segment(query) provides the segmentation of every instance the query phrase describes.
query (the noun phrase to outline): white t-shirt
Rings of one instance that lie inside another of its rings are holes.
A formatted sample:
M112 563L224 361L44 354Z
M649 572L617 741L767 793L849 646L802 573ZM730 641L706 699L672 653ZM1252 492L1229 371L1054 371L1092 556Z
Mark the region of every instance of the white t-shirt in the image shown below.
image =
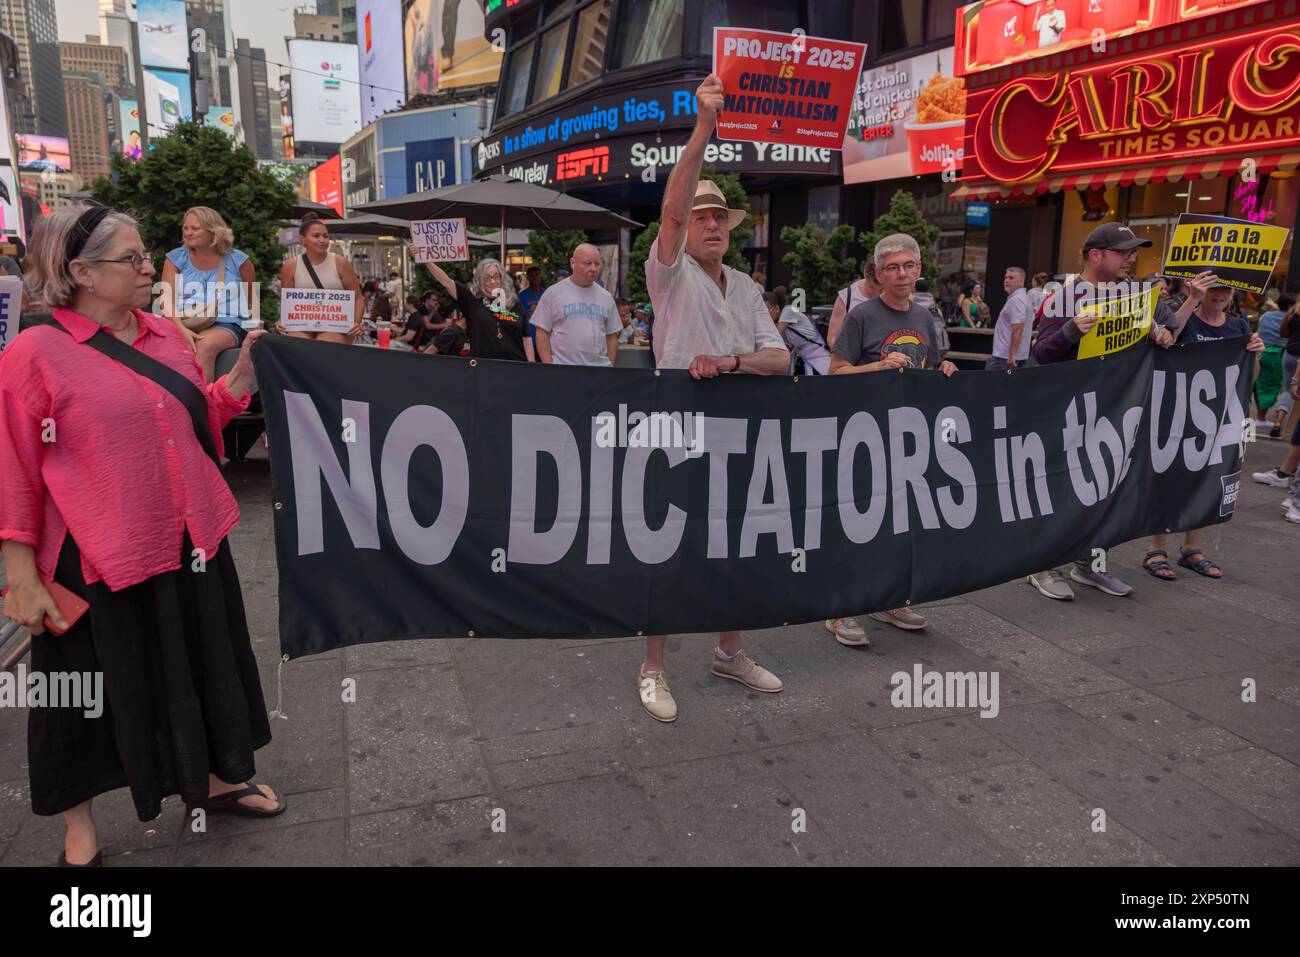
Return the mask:
M1059 41L1066 28L1065 12L1057 8L1049 13L1045 13L1037 19L1035 26L1039 33L1039 48L1048 47L1054 45Z
M1012 326L1025 325L1018 347L1016 357L1018 362L1024 362L1028 359L1034 319L1034 310L1027 290L1022 287L1011 294L1001 310L996 322L992 354L995 358L1008 359L1012 334Z
M684 251L686 235L684 230L672 266L664 266L659 259L659 236L653 243L645 265L647 289L654 309L653 340L656 363L658 368L685 369L699 355L743 355L767 348L785 348L767 309L758 286L747 275L723 265L726 295L694 258Z
M615 301L609 292L595 283L585 288L576 285L570 277L548 287L543 293L531 316L531 324L549 333L552 363L610 367L606 336L621 332L622 326Z

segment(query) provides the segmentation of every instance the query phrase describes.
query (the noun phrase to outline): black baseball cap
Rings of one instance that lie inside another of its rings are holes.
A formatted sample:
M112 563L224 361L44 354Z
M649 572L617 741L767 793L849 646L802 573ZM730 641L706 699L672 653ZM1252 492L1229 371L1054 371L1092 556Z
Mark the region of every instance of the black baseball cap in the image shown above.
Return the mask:
M1109 222L1098 226L1091 231L1085 241L1083 248L1084 254L1093 249L1107 249L1119 251L1127 251L1140 247L1149 247L1153 245L1151 241L1137 237L1129 227L1117 222Z

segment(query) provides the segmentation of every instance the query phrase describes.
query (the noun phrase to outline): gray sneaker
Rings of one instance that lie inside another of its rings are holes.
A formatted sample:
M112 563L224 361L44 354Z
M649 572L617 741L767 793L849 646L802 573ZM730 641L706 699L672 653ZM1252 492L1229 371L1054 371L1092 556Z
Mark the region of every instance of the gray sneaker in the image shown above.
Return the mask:
M1027 576L1027 582L1034 587L1044 596L1055 600L1070 601L1074 599L1074 594L1064 576L1056 568L1046 571Z
M1126 597L1132 592L1133 588L1112 574L1081 569L1078 565L1072 565L1069 578L1077 584L1095 588L1106 594L1116 597Z
M892 625L901 629L911 631L921 630L926 627L927 621L924 617L906 608L899 608L883 612L871 613L868 617L875 621Z

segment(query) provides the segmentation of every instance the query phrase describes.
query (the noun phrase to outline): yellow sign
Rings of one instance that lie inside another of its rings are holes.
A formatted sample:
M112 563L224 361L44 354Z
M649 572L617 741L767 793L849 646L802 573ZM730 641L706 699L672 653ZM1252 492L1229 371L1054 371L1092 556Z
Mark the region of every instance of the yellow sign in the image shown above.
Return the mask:
M1078 358L1083 359L1116 353L1139 342L1148 335L1153 320L1158 294L1157 288L1153 286L1145 290L1119 296L1102 296L1078 307L1078 315L1091 315L1097 317L1091 329L1085 333L1079 343Z
M1193 214L1182 214L1176 226L1162 272L1165 277L1190 279L1207 270L1214 272L1219 282L1225 285L1255 293L1263 293L1290 232L1287 228L1216 216Z

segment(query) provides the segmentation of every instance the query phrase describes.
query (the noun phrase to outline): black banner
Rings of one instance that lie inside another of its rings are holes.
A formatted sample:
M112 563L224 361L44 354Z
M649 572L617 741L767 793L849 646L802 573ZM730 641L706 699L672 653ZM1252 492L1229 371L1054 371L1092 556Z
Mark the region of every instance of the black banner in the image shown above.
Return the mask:
M1147 534L1208 526L1231 518L1240 478L1250 363L1241 340L1158 349L1142 344L1115 356L1003 373L910 371L833 377L725 376L697 383L684 372L547 366L423 356L269 336L253 349L270 437L283 652L293 657L353 644L402 638L611 636L762 628L880 610L962 594L1047 568Z

